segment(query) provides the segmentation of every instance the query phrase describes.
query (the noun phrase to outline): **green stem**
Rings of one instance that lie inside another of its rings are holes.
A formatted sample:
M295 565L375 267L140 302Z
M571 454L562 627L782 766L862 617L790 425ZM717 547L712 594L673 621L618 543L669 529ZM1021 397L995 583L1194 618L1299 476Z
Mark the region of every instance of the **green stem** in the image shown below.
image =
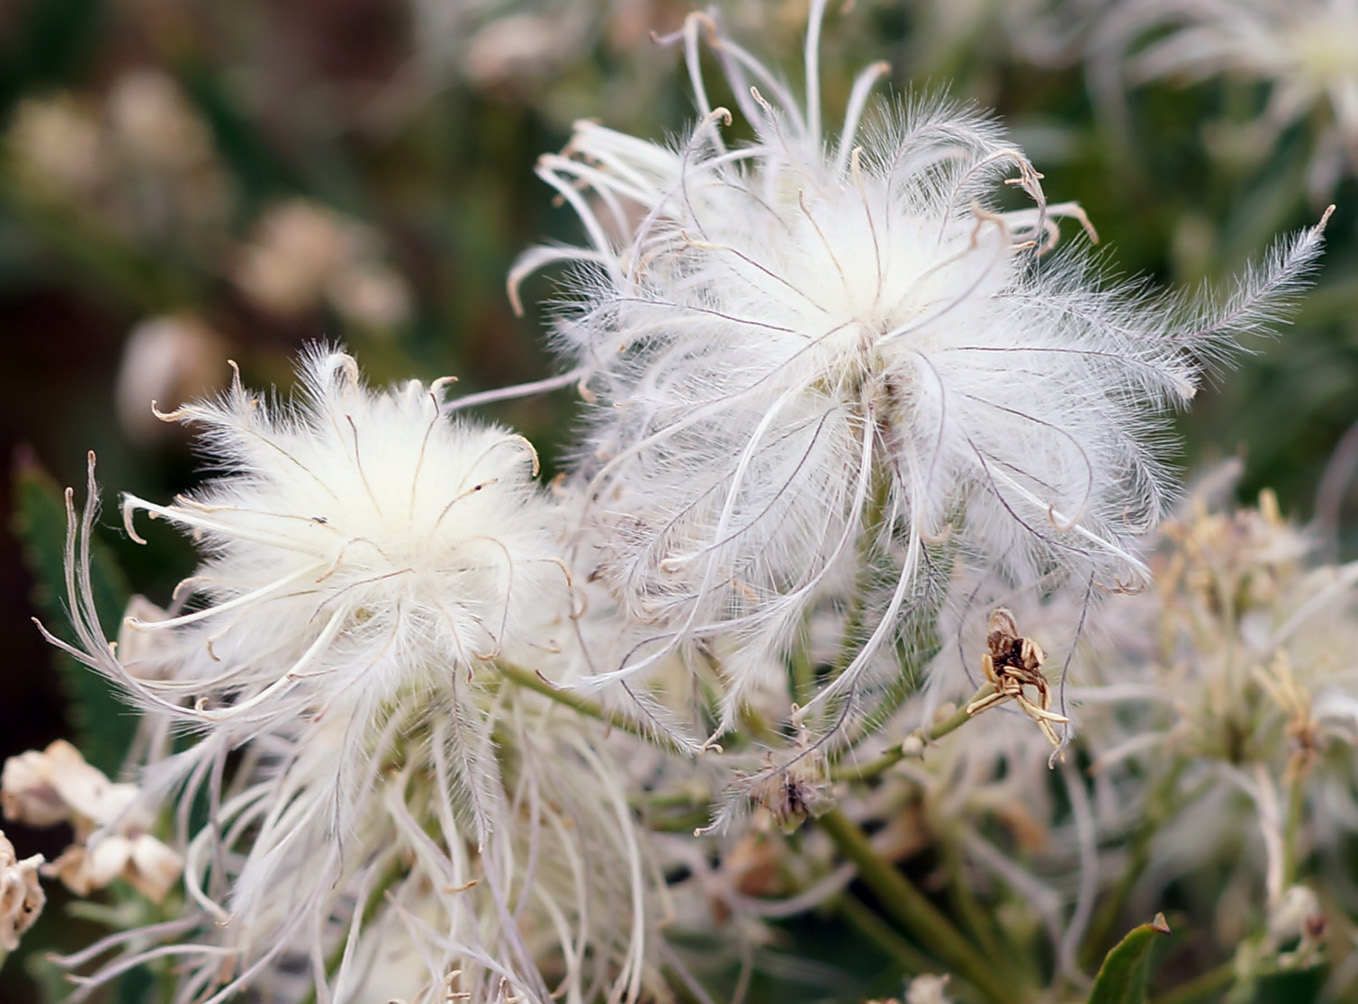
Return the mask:
M1234 983L1235 969L1233 961L1228 961L1153 999L1152 1004L1195 1004L1199 1002L1220 1000L1221 993Z
M397 881L407 874L408 868L398 858L388 868L382 877L372 889L362 907L362 914L359 927L364 929L371 923L384 901L387 893ZM339 970L346 945L342 938L335 946L326 960L325 971L328 977L333 977ZM314 983L302 1000L302 1004L317 1004L317 988Z
M875 853L867 836L838 807L819 817L818 824L845 857L856 866L859 876L872 891L881 904L906 931L958 976L971 984L994 1004L1009 1004L1024 997L995 973L985 959L957 930L953 923L898 871L886 863Z
M948 875L948 901L964 930L990 959L1006 958L1006 954L998 940L995 928L975 894L972 883L967 880L960 841L940 841L939 853Z
M790 669L793 698L799 705L807 703L814 695L815 687L815 667L812 662L810 651L810 632L808 623L804 620L798 639L790 657Z
M828 681L834 681L851 665L861 650L861 637L867 605L867 596L871 589L875 574L876 540L874 532L883 521L889 500L892 480L889 471L878 465L871 474L870 492L864 503L859 533L859 569L857 583L842 633L840 647L830 670Z
M906 758L919 755L927 744L951 733L959 728L973 717L967 713L966 708L973 703L993 693L993 687L987 682L966 702L942 719L911 731L900 744L888 750L872 760L859 764L836 764L830 771L830 780L867 780L879 775Z
M1285 890L1297 880L1300 863L1298 840L1305 814L1305 777L1303 768L1290 782L1287 812L1284 824L1283 843L1283 889Z
M1177 761L1151 795L1139 827L1129 840L1127 863L1114 889L1098 908L1083 940L1079 957L1081 965L1087 969L1094 968L1114 942L1116 931L1134 886L1149 864L1152 840L1163 824L1174 814L1174 793L1185 762Z
M904 938L877 914L848 893L843 893L830 904L850 925L894 960L907 975L913 976L925 973L938 973L941 969L932 959Z

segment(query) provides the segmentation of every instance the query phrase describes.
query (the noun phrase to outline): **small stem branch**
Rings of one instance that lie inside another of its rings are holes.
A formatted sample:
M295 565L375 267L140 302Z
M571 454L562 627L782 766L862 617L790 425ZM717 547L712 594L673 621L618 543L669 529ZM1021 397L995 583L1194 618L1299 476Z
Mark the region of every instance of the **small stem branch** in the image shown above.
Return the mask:
M673 749L669 744L660 742L643 727L570 690L557 688L536 673L507 662L501 661L496 664L501 674L515 684L533 691L581 714L602 722L666 750Z
M879 775L906 758L919 755L927 744L951 733L959 728L973 717L967 713L966 708L975 702L995 692L989 683L982 685L970 699L942 719L916 729L907 734L903 741L872 760L859 764L836 763L830 772L830 780L867 780Z
M863 831L839 809L835 808L818 818L818 824L845 857L856 866L860 877L894 919L922 945L930 951L960 979L965 979L994 1004L1009 1004L1024 997L998 976L982 956L958 931L951 921L900 873L877 855Z

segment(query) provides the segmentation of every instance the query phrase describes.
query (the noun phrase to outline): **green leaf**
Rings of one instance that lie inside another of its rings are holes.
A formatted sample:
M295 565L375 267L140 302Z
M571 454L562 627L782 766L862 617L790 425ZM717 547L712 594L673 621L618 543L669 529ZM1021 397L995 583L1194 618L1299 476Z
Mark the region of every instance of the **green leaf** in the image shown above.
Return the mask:
M1140 925L1127 934L1108 954L1103 961L1088 999L1088 1004L1145 1004L1147 977L1152 946L1158 935L1167 934L1170 930L1162 913L1157 915L1152 922Z
M22 545L24 560L35 581L33 601L49 631L68 641L73 641L66 602L64 559L66 528L66 509L63 492L35 459L20 456L14 472L15 534ZM137 726L137 714L119 699L113 683L62 653L53 652L69 704L68 719L75 733L75 740L87 761L107 774L115 775L123 763ZM116 634L130 591L111 552L96 539L91 542L91 587L106 636Z

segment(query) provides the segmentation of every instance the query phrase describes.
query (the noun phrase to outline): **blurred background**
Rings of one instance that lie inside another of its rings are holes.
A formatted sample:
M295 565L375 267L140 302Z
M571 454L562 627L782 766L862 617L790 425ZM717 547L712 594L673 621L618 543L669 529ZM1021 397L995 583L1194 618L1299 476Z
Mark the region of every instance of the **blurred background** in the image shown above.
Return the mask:
M543 335L554 290L550 275L528 281L526 317L513 316L503 281L517 254L537 241L578 241L573 213L557 208L532 171L537 155L561 148L577 116L655 139L681 132L692 115L677 50L654 39L678 28L691 7L680 0L232 0L0 0L0 456L0 756L44 745L57 736L126 729L115 706L96 721L71 703L73 680L29 620L61 621L60 599L37 569L52 555L52 486L83 485L86 451L96 451L104 494L103 543L115 551L133 589L162 601L194 562L190 548L157 534L149 548L129 544L116 511L119 490L158 500L194 484L194 456L184 430L151 414L225 385L234 359L248 385L288 387L296 351L315 340L347 344L374 383L456 374L465 393L549 375ZM944 91L997 110L1039 169L1051 201L1079 200L1100 232L1108 270L1175 289L1224 288L1279 235L1316 223L1328 203L1338 203L1318 284L1277 337L1260 339L1178 421L1186 473L1239 454L1245 461L1244 495L1274 486L1287 513L1315 523L1322 547L1352 559L1358 449L1358 389L1357 120L1342 91L1358 81L1357 26L1322 23L1319 5L1254 3L1244 35L1180 5L1061 0L860 3L832 9L826 28L822 71L828 107L842 107L856 68L886 58L895 93ZM718 6L733 33L799 84L805 1L733 0ZM57 903L0 975L0 1002L50 999L60 991L41 955L69 940ZM571 398L565 393L486 409L537 442L547 464L570 430ZM21 854L60 851L64 835L5 827ZM1255 38L1273 57L1221 47L1226 36Z

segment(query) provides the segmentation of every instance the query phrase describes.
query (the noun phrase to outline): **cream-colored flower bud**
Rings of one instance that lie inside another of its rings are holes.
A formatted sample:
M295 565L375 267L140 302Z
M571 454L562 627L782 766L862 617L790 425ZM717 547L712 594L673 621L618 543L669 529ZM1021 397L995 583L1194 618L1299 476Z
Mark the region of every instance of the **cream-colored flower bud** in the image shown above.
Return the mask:
M26 775L29 782L37 781L46 787L31 788L29 794L49 801L53 796L65 805L66 816L74 822L78 840L82 840L94 827L111 824L131 805L137 794L136 785L111 783L101 771L85 762L78 749L65 740L56 740L41 753L29 752L34 772ZM15 815L16 821L34 822ZM16 790L16 798L22 794Z
M57 879L77 896L87 896L93 891L102 886L94 878L94 867L87 849L83 844L77 844L68 848L54 861L43 867L42 872L45 876Z
M183 871L183 859L179 854L149 834L143 833L134 836L113 832L93 841L90 846L74 845L43 870L45 874L60 879L75 895L86 896L96 890L104 888L117 879L124 880L141 894L156 903L162 902Z
M137 891L156 903L160 903L177 882L183 868L183 858L175 851L151 835L143 833L132 840L129 860L125 866L122 875Z
M69 818L69 807L49 782L46 754L35 749L6 759L0 779L0 804L7 819L37 827L53 826Z
M1286 889L1278 901L1269 909L1267 928L1269 938L1274 944L1281 945L1299 937L1306 938L1311 931L1323 925L1324 911L1315 892L1305 885L1295 884Z
M946 994L946 989L949 979L947 975L923 975L913 979L910 983L906 993L906 1004L951 1004L951 998Z
M405 281L393 270L379 263L368 261L360 261L341 269L327 287L327 297L336 310L347 320L363 327L384 331L396 328L408 318L411 310L411 296Z
M98 123L85 107L67 94L53 97L24 99L17 106L6 137L6 144L12 153L17 171L24 181L45 193L79 199L88 195L103 182L105 161L102 138Z
M57 740L42 751L30 751L6 761L0 792L7 818L35 826L48 826L69 820L74 828L75 842L42 872L59 879L73 892L82 897L120 877L150 899L160 902L183 870L180 855L146 832L147 820L142 814L130 810L139 790L132 784L110 782L102 772L85 762L79 751L65 740Z
M108 97L107 110L114 137L120 149L132 159L150 167L168 170L187 170L213 159L213 144L207 127L188 102L178 84L166 74L157 70L144 69L131 72L119 78L113 86Z
M103 773L86 763L79 751L66 740L56 740L43 751L30 751L8 760L0 779L0 795L7 818L33 826L49 826L70 819L74 824L79 841L96 826L111 823L130 805L137 793L135 785L111 783Z
M125 342L116 385L116 406L120 424L129 437L140 443L149 443L172 432L172 427L156 418L153 405L166 412L209 391L227 360L226 348L221 338L195 316L172 315L144 319L133 328Z

